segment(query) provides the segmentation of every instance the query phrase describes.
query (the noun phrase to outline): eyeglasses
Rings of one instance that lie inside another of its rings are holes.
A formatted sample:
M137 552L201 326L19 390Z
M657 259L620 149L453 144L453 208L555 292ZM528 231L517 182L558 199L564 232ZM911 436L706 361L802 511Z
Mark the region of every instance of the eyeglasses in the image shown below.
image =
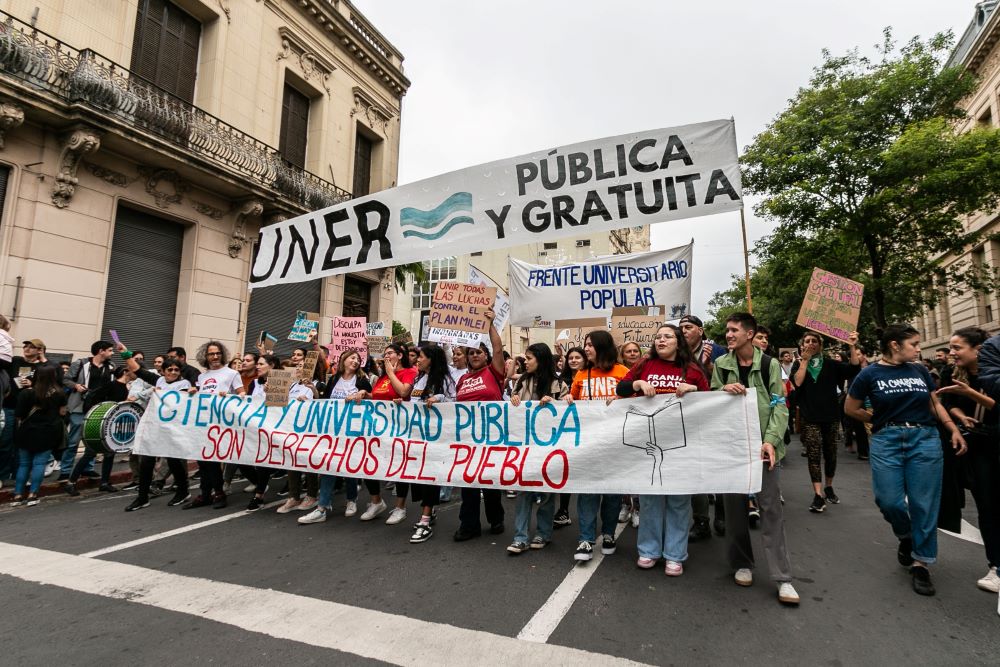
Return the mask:
M222 353L220 352L210 352L206 353L207 358L208 357L217 356L222 356Z

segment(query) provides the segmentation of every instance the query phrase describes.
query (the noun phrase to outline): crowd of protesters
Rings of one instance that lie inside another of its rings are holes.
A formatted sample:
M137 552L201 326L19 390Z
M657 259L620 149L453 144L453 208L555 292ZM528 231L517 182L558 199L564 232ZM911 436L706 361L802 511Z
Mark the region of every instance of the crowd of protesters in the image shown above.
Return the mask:
M151 358L121 343L95 341L90 356L63 365L49 360L42 339L23 340L21 356L14 356L9 322L0 316L0 391L4 395L0 438L0 483L14 478L14 506L37 506L43 478L54 473L67 494L77 497L81 480L92 479L103 494L120 491L110 483L115 456L81 445L86 412L103 401L147 403L157 390L264 398L270 372L290 369L294 378L286 400L385 401L435 403L455 401L563 402L631 400L636 397L716 390L738 395L756 393L761 430L762 489L756 495L652 495L580 494L576 499L576 562L590 561L598 547L603 555L616 554L618 524L629 523L638 529L636 565L647 570L662 562L666 576L682 576L690 541L725 537L729 567L737 585L751 586L756 562L749 531L759 525L768 573L782 604L798 605L785 533L782 465L793 431L800 434L813 496L807 510L818 515L841 502L834 483L841 449L870 463L875 500L898 542L897 561L909 569L916 593L934 595L930 567L937 559L937 528L958 525L965 488L972 490L989 569L977 586L992 593L1000 589L1000 466L997 398L1000 394L1000 339L975 328L961 329L927 366L920 361L919 333L907 325L892 325L879 333L879 349L865 355L854 333L844 350L827 350L821 335L806 331L795 350L769 355L769 331L746 312L727 318L724 347L706 337L702 320L691 315L659 327L648 350L630 342L618 348L608 331L590 331L580 347L534 343L521 357L510 358L496 329L491 327L489 345L466 347L390 343L381 359L364 362L359 350L348 350L332 359L313 337L284 360L262 348L233 358L224 344L213 340L200 346L191 365L183 348L174 347ZM228 507L237 484L246 493L248 513L264 509L268 495L283 498L276 512L296 515L300 525L322 524L332 515L335 494L344 492L344 517L357 517L362 484L368 501L357 520L401 524L415 510L409 541L415 545L433 538L438 504L451 501L452 488L197 461L196 473L185 460L131 455L132 479L125 489L138 492L125 511L149 508L152 498L172 492L165 505L185 509ZM520 492L514 495L513 539L506 550L512 557L549 546L555 530L572 525L570 494ZM506 532L506 513L500 490L462 487L457 542ZM305 359L315 350L318 359L312 376L302 377ZM116 367L111 361L116 352L124 362Z

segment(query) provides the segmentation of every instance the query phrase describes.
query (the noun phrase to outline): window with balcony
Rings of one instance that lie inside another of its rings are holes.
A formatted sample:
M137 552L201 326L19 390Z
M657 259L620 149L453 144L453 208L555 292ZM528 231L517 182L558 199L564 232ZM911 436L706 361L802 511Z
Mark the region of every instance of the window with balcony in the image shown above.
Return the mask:
M193 103L198 61L198 54L202 27L199 21L168 0L139 0L131 60L131 70L163 89L189 103Z
M281 123L279 141L279 151L286 161L300 168L305 168L306 150L310 102L309 98L290 85L286 83L283 92Z
M355 144L353 188L354 198L370 194L372 161L374 142L361 132L357 132Z
M422 262L427 276L427 281L420 283L414 283L412 301L412 308L416 310L424 310L430 308L433 294L438 281L456 280L457 276L457 257L448 257Z

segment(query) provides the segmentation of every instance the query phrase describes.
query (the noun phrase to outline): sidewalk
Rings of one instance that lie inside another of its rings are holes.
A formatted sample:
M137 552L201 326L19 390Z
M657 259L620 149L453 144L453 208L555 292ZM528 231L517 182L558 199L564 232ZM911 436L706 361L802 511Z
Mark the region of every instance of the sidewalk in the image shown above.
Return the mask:
M121 487L131 481L132 475L128 462L128 455L123 454L117 456L110 478L110 484ZM64 484L57 482L58 472L54 472L51 476L44 478L41 488L38 495L41 497L64 494ZM3 480L3 486L0 490L0 503L9 503L13 500L15 480ZM99 485L99 480L81 477L76 485L79 490L84 491L90 489L96 489ZM197 465L189 463L189 474L197 470ZM97 471L101 468L99 460L95 467Z

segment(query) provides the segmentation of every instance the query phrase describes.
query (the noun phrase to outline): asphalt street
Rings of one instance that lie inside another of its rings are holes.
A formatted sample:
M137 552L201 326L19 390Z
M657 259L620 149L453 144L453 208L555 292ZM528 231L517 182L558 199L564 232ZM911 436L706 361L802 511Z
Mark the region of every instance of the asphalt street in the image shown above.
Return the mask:
M268 659L305 664L440 664L501 662L577 664L589 659L652 664L996 664L1000 649L997 596L977 590L976 581L987 569L980 544L940 532L940 562L933 570L938 595L927 599L912 592L907 572L896 563L894 537L873 503L867 464L842 453L837 483L842 503L817 516L806 511L812 496L798 442L792 444L782 474L787 536L801 607L781 607L761 561L753 588L736 587L725 563L722 538L692 544L683 577L666 578L661 566L649 571L636 568L635 530L624 528L616 555L574 566L576 526L559 529L550 547L511 558L504 551L512 536L513 502L508 500L507 533L456 544L450 538L457 526L457 503L441 507L433 539L421 545L407 543L418 509L411 504L409 520L395 527L343 518L344 496L336 496L332 518L321 525L297 526L298 513L279 515L271 508L249 515L242 511L249 496L236 491L227 510L167 508L165 495L140 512L123 512L135 494L86 494L80 498L47 498L36 508L0 508L0 593L6 610L0 619L0 638L5 664L42 665L153 664L175 662L245 665ZM971 503L964 517L975 525Z

